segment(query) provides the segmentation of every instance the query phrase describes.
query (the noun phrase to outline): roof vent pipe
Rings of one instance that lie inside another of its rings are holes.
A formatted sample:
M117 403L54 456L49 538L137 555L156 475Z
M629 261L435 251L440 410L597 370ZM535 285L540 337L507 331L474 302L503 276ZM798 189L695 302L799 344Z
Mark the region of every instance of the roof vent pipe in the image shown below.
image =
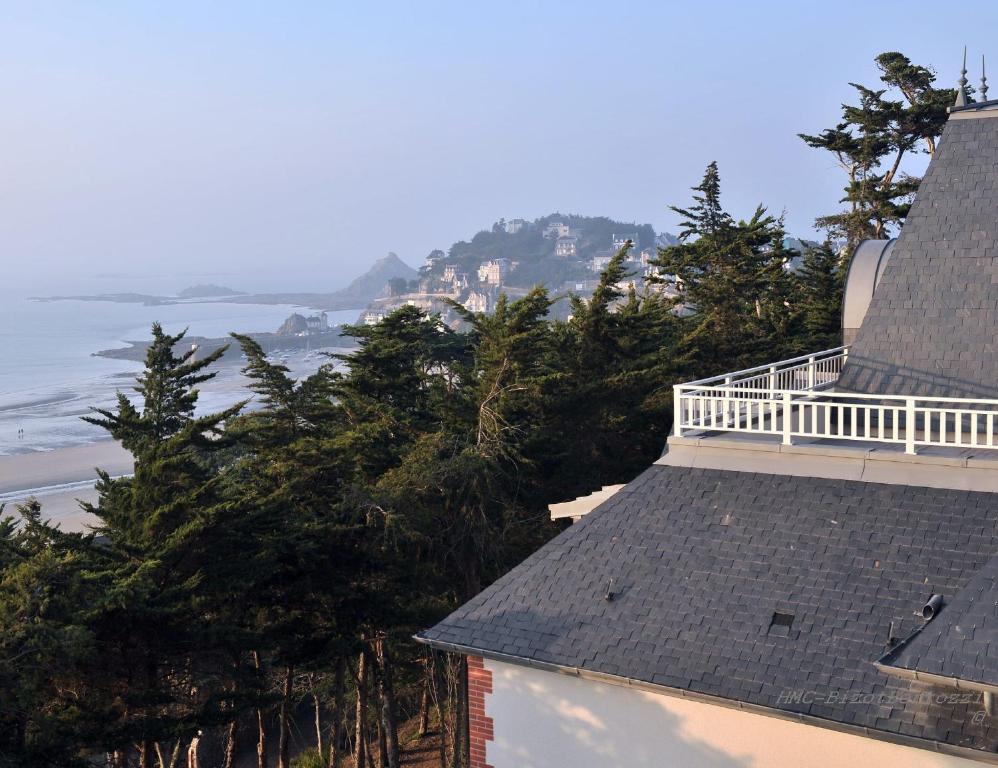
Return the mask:
M938 594L933 594L929 599L922 609L922 618L928 621L932 620L942 607L943 603L943 596Z

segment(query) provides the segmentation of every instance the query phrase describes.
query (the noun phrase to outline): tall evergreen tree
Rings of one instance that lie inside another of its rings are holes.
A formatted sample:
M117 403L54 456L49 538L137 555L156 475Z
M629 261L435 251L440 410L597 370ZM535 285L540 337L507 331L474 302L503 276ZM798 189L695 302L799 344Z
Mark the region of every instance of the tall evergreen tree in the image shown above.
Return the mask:
M134 455L134 476L118 478L99 472L98 503L85 507L98 521L90 550L92 577L104 586L100 598L89 607L88 625L102 651L89 680L89 702L98 712L103 705L104 724L95 746L118 752L139 744L140 765L151 765L154 744L162 740L195 737L198 729L226 720L232 705L234 661L248 642L236 625L222 621L240 595L244 569L237 557L250 537L241 534L241 516L225 496L221 477L227 448L223 425L240 410L241 404L219 413L196 416L197 386L214 376L206 369L224 353L224 348L198 359L193 348L178 355L175 350L185 334L169 335L155 324L144 371L138 380L141 408L119 394L117 410L100 410L87 421L103 427ZM124 752L115 762L125 763Z
M698 375L754 361L768 346L772 328L778 327L787 309L785 305L785 265L791 254L783 250L783 224L759 206L748 221L736 221L723 210L720 199L720 180L716 163L710 163L699 186L694 188L694 205L688 208L672 207L683 219L683 237L678 245L660 250L654 264L672 281L677 292L677 303L684 313L684 334L679 346L696 365Z
M850 82L858 97L857 105L842 105L842 118L835 126L815 135L797 134L809 146L831 152L849 178L842 201L848 204L847 210L817 218L816 225L832 237L845 239L850 254L860 240L868 238L882 239L891 235L903 223L920 179L902 172L902 162L907 156L920 151L932 154L947 117L946 108L954 102L954 89L939 89L934 86L935 74L928 68L915 65L904 55L896 52L887 52L878 56L876 61L884 87L877 89ZM890 94L899 94L899 99L890 98Z
M841 329L843 281L840 258L828 243L820 247L812 249L805 254L797 279L800 289L797 301L801 311L804 333L808 346L812 350L832 347L841 343Z

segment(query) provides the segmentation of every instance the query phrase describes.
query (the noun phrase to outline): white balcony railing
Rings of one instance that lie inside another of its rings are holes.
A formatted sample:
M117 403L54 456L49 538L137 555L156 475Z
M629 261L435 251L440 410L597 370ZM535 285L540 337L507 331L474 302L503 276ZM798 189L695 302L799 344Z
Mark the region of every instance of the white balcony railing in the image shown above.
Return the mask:
M848 347L839 347L809 355L674 386L674 432L679 437L691 431L706 432L717 431L781 436L783 444L792 444L795 438L904 444L906 454L915 454L919 446L998 449L995 429L998 416L998 400L902 396L837 392L833 389L848 355Z

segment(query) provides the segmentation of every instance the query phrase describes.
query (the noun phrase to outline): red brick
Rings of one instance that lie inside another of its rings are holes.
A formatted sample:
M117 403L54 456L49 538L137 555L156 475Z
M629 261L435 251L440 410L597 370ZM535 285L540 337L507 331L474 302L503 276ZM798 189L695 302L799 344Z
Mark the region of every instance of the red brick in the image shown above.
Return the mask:
M486 742L494 740L493 720L486 714L485 695L493 692L491 672L484 667L484 658L477 656L467 657L469 684L469 714L470 768L493 768L486 761Z

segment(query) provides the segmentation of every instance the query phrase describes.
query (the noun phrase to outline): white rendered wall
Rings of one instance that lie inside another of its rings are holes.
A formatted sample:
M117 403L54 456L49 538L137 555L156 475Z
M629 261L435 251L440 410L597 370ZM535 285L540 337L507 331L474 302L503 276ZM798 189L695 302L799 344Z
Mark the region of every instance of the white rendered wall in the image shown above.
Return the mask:
M486 745L486 760L494 768L717 768L841 768L845 766L890 768L959 768L982 765L978 762L719 706L485 660L485 667L492 672L492 693L485 696L485 713L493 719L494 740Z

